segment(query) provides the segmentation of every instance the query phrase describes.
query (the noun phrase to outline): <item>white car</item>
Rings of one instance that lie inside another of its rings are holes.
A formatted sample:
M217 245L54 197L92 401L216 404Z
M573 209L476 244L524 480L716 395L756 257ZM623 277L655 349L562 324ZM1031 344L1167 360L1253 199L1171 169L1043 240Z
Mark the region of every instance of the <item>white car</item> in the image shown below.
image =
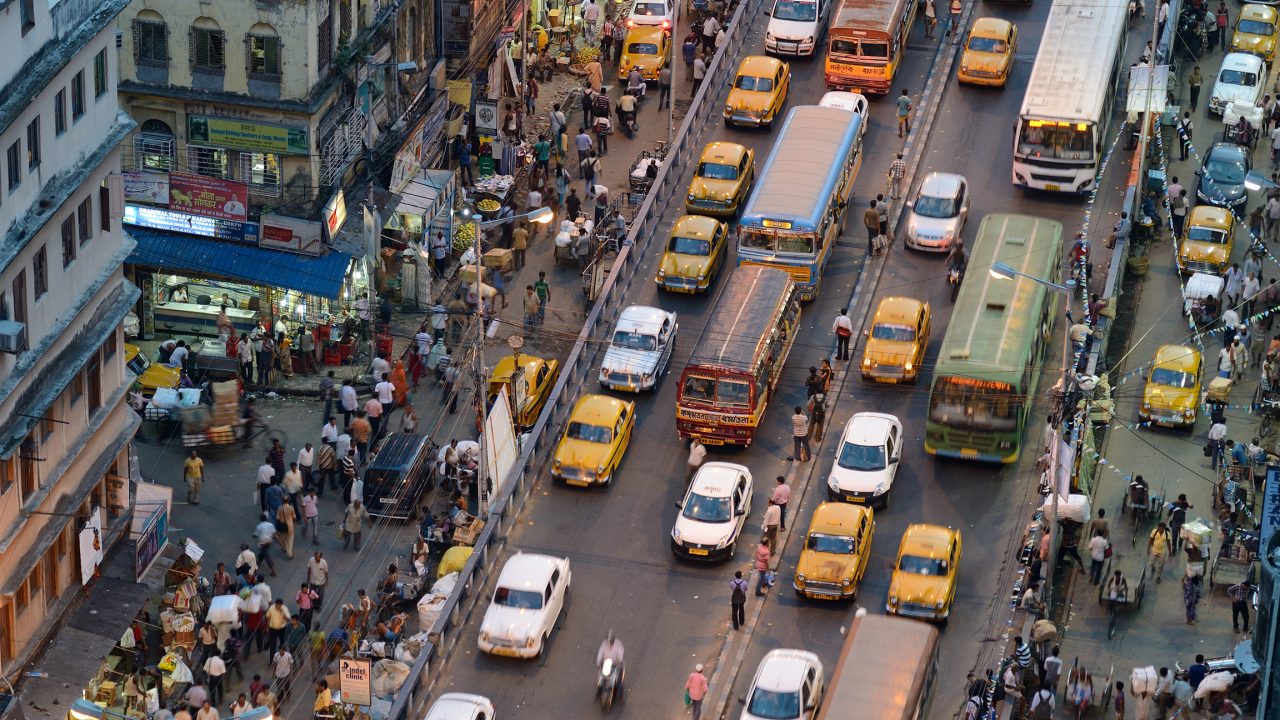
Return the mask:
M849 111L859 116L861 120L859 134L864 135L867 129L869 121L869 107L867 99L863 94L845 91L829 91L824 94L819 103L823 107L832 107Z
M541 654L559 616L564 609L564 604L571 577L569 559L540 554L518 553L507 560L499 576L493 596L482 621L478 643L479 649L485 653L512 657L531 658Z
M609 347L601 364L599 382L603 387L614 390L637 391L654 389L659 379L669 368L678 326L676 314L649 306L631 306L623 310L616 323Z
M722 462L705 462L695 474L683 499L677 505L681 510L671 532L671 550L678 557L702 560L728 560L733 557L750 508L752 493L752 476L748 468L737 464Z
M673 0L634 0L630 9L626 23L628 28L639 25L655 25L670 30L674 24L674 9Z
M852 416L846 424L841 437L841 444L828 478L828 496L830 500L872 504L887 507L892 486L900 461L903 438L901 422L895 416L881 413L863 412Z
M766 52L779 55L812 56L821 38L829 5L833 0L775 0L769 13L770 17L766 30L765 41Z
M1232 102L1244 103L1250 106L1258 105L1265 86L1266 70L1263 59L1256 55L1238 52L1227 54L1222 60L1219 73L1213 87L1209 102L1209 111L1213 114L1222 115L1226 106Z
M442 694L432 705L422 720L493 720L495 716L495 710L492 702L487 698L476 694L453 692Z
M824 692L824 675L823 666L817 655L808 651L792 649L777 649L768 653L760 663L744 701L746 706L740 716L740 720L810 720L816 716Z
M969 210L970 198L966 177L957 174L932 172L928 174L922 182L915 198L910 204L907 224L906 245L917 250L940 252L949 251L955 239L960 237Z

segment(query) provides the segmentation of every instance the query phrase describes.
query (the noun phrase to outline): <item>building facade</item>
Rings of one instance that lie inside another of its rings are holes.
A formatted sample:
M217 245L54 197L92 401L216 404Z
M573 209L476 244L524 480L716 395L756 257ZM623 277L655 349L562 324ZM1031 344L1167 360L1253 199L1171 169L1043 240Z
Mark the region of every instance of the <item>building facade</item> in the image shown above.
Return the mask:
M0 670L8 674L28 659L92 573L102 551L122 534L131 502L128 447L140 420L123 400L132 379L126 371L120 326L139 293L122 275L122 263L133 247L122 230L122 189L119 145L136 124L118 108L116 90L118 75L115 20L126 0L0 0L0 150L3 154L0 190L0 421Z

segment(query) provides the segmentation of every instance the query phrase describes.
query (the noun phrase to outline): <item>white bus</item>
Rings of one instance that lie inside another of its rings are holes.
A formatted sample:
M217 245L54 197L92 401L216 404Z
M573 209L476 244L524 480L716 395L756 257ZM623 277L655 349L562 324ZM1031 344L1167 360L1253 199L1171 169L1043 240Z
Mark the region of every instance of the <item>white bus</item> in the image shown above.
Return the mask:
M1123 63L1127 0L1056 0L1050 10L1017 123L1013 149L1012 184L1040 190L1085 194L1094 188L1097 171L1105 151L1108 128Z

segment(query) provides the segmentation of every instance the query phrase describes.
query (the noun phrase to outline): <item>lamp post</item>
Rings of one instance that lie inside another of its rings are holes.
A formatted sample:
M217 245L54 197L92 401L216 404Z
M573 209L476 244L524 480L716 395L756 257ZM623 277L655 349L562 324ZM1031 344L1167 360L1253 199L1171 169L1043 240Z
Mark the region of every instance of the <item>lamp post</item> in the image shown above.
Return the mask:
M1247 173L1243 183L1246 189L1250 191L1257 191L1263 189L1269 190L1280 188L1279 184L1267 178L1262 174L1252 170Z

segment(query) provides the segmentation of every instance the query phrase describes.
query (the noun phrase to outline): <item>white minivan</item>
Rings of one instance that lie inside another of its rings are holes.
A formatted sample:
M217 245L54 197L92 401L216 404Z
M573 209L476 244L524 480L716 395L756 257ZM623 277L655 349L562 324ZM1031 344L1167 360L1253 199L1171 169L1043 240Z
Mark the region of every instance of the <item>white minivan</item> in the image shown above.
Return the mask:
M822 34L831 0L775 0L771 11L765 39L766 52L777 55L810 56L814 55Z

